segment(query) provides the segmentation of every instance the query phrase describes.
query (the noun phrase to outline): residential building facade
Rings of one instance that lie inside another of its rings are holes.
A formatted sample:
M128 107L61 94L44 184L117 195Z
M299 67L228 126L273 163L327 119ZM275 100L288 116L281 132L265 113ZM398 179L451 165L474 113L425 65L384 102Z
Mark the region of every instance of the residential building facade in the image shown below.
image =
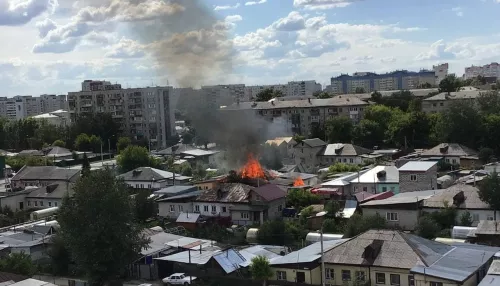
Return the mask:
M66 95L56 95L52 94L52 95L45 94L40 96L41 108L41 113L50 113L55 111L62 110L66 109Z
M276 145L283 159L293 159L294 157L294 150L295 152L294 146L298 143L292 138L294 137L276 137L276 138L268 140L265 143L269 145Z
M185 185L189 183L191 177L184 176L170 172L162 170L149 167L140 167L126 173L118 175L117 178L125 180L123 181L132 188L141 189L157 190L173 185Z
M325 166L329 166L337 163L354 164L358 165L363 164L364 158L360 155L369 154L374 151L362 147L351 144L336 143L334 144L329 144L324 147L319 154L321 164Z
M328 144L317 137L312 139L307 139L302 141L298 143L294 146L295 163L304 167L304 169L308 171L312 171L320 165L320 158L318 155L323 148Z
M432 190L437 189L437 161L411 161L399 168L399 178L400 180L399 184L400 192L410 192L424 190Z
M201 92L202 102L205 106L207 108L214 111L218 109L222 106L227 106L237 102L245 100L245 84L233 84L231 85L224 85L206 86L202 86L200 92Z
M286 100L284 101L278 100L270 102L242 102L220 109L221 112L229 117L237 116L249 119L255 116L265 119L266 123L276 121L287 132L291 134L309 135L312 129L318 127L322 128L327 120L340 116L344 116L349 118L354 122L358 122L363 118L364 110L369 104L355 97L339 96L334 98L322 99Z
M443 92L429 98L425 98L422 102L422 111L428 113L437 113L447 111L451 105L458 102L462 102L473 105L477 104L477 99L483 91L477 90L468 90L464 91L460 91L447 93L448 92Z
M393 90L405 90L417 88L425 84L436 85L436 76L435 71L424 70L417 72L412 72L403 70L384 74L379 74L368 72L357 72L352 75L344 74L337 77L332 77L330 90L335 94L343 94L356 93L356 90L362 89L365 92Z
M496 77L496 78L500 77L500 64L496 63L497 62L492 62L492 63L481 66L476 66L466 67L465 70L465 76L464 74L465 79L469 79L474 78L479 76L488 77Z
M449 67L448 63L444 63L434 66L433 65L433 70L435 73L436 81L436 85L440 85L439 84L442 80L448 76L448 71Z
M479 152L468 147L460 144L454 143L442 143L432 148L427 150L420 154L421 158L440 158L445 162L452 165L457 166L457 165L466 168L471 168L481 165L478 158Z
M358 192L366 192L374 194L390 191L396 194L399 193L399 174L398 169L394 166L383 166L379 165L371 169L360 174L355 178L351 179L350 183L352 195Z
M80 176L81 170L77 170L57 167L53 166L23 166L11 179L12 188L15 189L21 188L23 189L28 186L44 187L50 185L57 183L74 183Z

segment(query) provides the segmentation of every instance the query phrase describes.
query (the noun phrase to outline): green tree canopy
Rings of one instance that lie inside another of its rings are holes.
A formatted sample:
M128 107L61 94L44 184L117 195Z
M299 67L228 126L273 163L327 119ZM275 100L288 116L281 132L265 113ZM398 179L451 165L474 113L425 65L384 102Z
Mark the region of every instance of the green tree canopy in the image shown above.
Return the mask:
M141 222L145 222L148 219L154 217L157 213L156 205L154 200L151 196L151 192L146 190L142 190L135 194L135 212L137 220Z
M372 216L365 216L356 213L349 219L345 227L344 234L344 238L350 238L367 231L371 229L386 229L386 222L385 218L381 217L378 213Z
M52 146L56 147L60 147L64 148L66 145L67 144L63 141L59 139L55 141L52 144Z
M283 220L277 219L275 220L269 220L264 222L259 228L257 235L257 240L260 244L275 245L285 245L293 240L292 239L291 234L287 231L285 222Z
M124 150L129 146L132 144L131 139L128 137L120 137L119 139L118 137L117 146L116 144L117 152L119 153Z
M268 88L258 93L256 97L255 101L269 101L270 99L283 96L283 94L281 91Z
M328 120L325 124L326 133L329 143L350 143L352 140L352 134L354 126L352 120L344 115L339 117L335 117Z
M269 260L264 256L260 256L253 257L251 261L250 267L250 271L253 279L263 281L263 285L266 285L266 280L272 277L273 275Z
M443 79L439 84L439 88L440 92L447 92L449 95L451 92L455 92L461 85L460 81L457 79L455 75L449 75Z
M312 95L320 99L326 99L331 98L334 96L332 95L327 92L317 92Z
M440 124L439 128L446 142L459 143L471 148L476 148L479 141L483 133L481 116L474 106L466 102L456 102L451 105L448 110L443 113L443 120L439 122Z
M91 285L103 285L120 277L124 268L140 256L141 250L145 248L149 241L146 237L141 234L141 229L136 225L134 215L130 201L127 185L122 181L116 179L110 170L99 170L79 179L74 186L74 196L64 198L58 214L58 221L60 225L59 234L63 240L76 264L85 274Z
M81 172L82 176L88 176L90 174L91 168L90 163L86 154L86 153L83 154L82 163L82 170Z
M484 202L488 203L493 210L500 211L500 178L496 172L493 172L481 181L481 183L479 186L479 192L478 194L480 199ZM495 213L496 216L496 212Z
M293 207L298 211L302 210L302 208L309 206L312 204L316 204L320 202L320 197L305 190L301 189L292 189L288 192L287 197L287 205Z
M436 238L438 233L440 230L440 228L433 218L428 215L424 215L419 219L416 230L417 235L427 239L432 239Z
M35 272L36 268L31 258L28 254L22 253L12 253L0 259L0 271L11 273L28 276L32 276Z
M75 141L75 149L76 149L80 151L91 151L90 138L87 134L83 133L78 135Z
M145 147L141 147L133 145L130 145L118 155L117 160L117 164L123 172L127 172L135 169L141 167L150 167L159 168L159 161L153 157L149 155L148 151Z

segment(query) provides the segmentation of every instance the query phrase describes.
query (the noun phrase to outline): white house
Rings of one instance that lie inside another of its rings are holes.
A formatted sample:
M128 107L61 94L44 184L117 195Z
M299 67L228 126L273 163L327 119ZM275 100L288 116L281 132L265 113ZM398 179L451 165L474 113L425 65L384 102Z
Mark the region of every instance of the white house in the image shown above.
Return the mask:
M359 165L363 163L364 159L361 155L369 154L372 153L372 150L351 144L337 143L325 145L321 151L318 156L320 157L320 161L324 166L328 166L332 165L336 163L355 164Z
M149 167L140 167L133 170L123 174L117 176L117 178L123 179L129 186L133 188L144 189L150 189L155 190L163 188L167 186L174 185L184 185L188 184L191 179L191 177L184 176L170 172L162 170Z

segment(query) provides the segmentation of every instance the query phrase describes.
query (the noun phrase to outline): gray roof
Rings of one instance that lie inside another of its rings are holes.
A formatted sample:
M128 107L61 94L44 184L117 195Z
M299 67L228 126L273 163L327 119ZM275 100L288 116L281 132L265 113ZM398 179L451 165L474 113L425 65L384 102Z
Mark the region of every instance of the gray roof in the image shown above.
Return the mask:
M162 150L155 152L155 154L160 155L167 155L180 154L181 152L191 150L196 148L192 146L184 144L178 144L173 146L172 146Z
M278 257L270 261L270 265L274 265L291 264L313 262L321 257L321 245L320 241L315 243L301 249L290 253L282 257ZM330 249L348 240L346 239L338 239L340 240L324 241L323 246L325 255L326 257L326 252Z
M328 144L322 140L318 138L313 138L311 139L306 139L302 141L304 144L309 146L313 148L323 146ZM295 145L296 146L300 144L302 143L300 142Z
M183 155L187 155L196 157L207 156L213 155L219 153L219 151L209 150L195 149L191 149L193 150L189 150L181 152Z
M193 192L198 190L199 189L195 186L189 186L173 185L175 186L170 186L159 190L154 192L154 194L161 195L174 196L188 193Z
M269 259L270 261L277 258L281 257L282 256L276 253L278 252L284 251L285 247L281 246L263 245L256 245L241 249L240 248L239 253L247 260L239 265L245 267L250 265L251 261L252 258L256 256L263 256Z
M165 180L170 179L168 180L173 180L174 173L162 170L149 167L140 167L133 170L123 174L117 176L118 178L122 178L126 181L151 181L155 180L156 181ZM179 175L180 174L175 174L175 181L185 181L191 179L191 177Z
M406 164L399 168L399 171L407 171L424 172L430 169L438 163L434 161L411 161L406 163Z
M465 198L464 202L454 207L461 209L482 209L487 210L491 209L489 205L481 200L479 197L479 190L475 187L469 185L457 184L459 185L454 185L435 195L429 198L425 199L423 203L423 207L432 208L441 208L445 207L445 201L451 206L454 202L454 197L458 194L462 192Z
M17 154L20 156L42 156L45 154L41 151L37 150L23 150Z
M231 273L240 268L240 264L244 263L246 260L237 250L231 249L227 249L227 250L221 253L219 253L213 256L214 259L221 267L227 274Z
M176 223L196 223L200 217L200 214L198 213L180 213L177 219L176 218Z
M27 193L26 198L46 198L61 199L65 196L67 195L71 196L73 193L73 185L70 183L60 183L56 184L53 184L35 189L28 194Z
M72 154L72 152L68 149L56 146L52 147L50 147L50 150L47 154L46 152L46 156L52 157L71 156Z
M477 151L460 144L454 143L442 143L430 149L425 151L420 155L423 156L453 156L458 157L473 156L477 156L478 152Z
M306 180L317 177L319 176L315 174L304 173L298 172L288 172L290 173L285 173L280 175L280 178L285 179L292 179L294 180L299 177L304 180Z
M66 181L77 175L79 175L81 170L75 169L60 168L53 166L25 166L20 169L12 179L13 181L20 180L27 180L31 181L38 180Z
M398 169L394 166L383 166L379 165L369 170L364 173L360 174L360 176L351 180L351 183L399 183L399 173ZM386 174L385 177L378 177L377 173L378 174L384 170Z
M170 197L163 198L163 197L157 200L157 202L165 202L179 200L191 198L194 198L198 196L203 192L201 191L193 191L195 192L191 192L183 194Z
M440 90L437 88L430 88L428 89L414 89L408 90L416 97L424 97L429 95L429 93L436 92ZM371 99L372 93L364 93L360 94L349 94L341 95L339 96L344 96L357 97L364 100L368 100ZM402 91L400 90L388 90L386 91L378 91L382 96L386 97L390 96L394 93L398 93Z
M361 204L361 207L378 206L398 204L406 204L419 202L426 199L431 197L444 191L445 190L428 190L424 191L419 191L400 193L396 194L393 196L385 199L379 200L374 200Z
M201 250L201 254L199 250L190 250L181 252L171 255L155 258L158 260L175 262L180 263L187 263L191 262L191 264L204 265L215 255L222 252L220 249L214 249L212 250Z
M30 278L8 285L11 286L56 286L56 285L49 282L38 280L31 278Z
M221 184L217 190L208 190L202 191L201 195L197 197L196 201L207 202L225 202L242 203L246 203L250 202L250 196L252 191L259 195L263 200L269 202L278 199L286 197L286 192L284 191L276 185L272 184L266 184L259 187L254 187L247 185L239 183L225 183Z
M372 150L361 147L356 145L350 144L338 143L334 143L336 144L329 144L324 147L320 154L322 156L359 156L359 155L372 153Z
M175 235L168 233L163 232L159 232L148 236L151 241L146 249L141 249L141 254L144 256L149 255L172 248L171 246L166 245L166 243L177 239L182 238L182 236Z
M475 232L476 235L500 235L500 221L481 220L478 225Z
M448 92L443 92L429 98L424 99L424 101L439 101L446 100L475 99L481 95L485 91L477 90L471 90L467 91L463 91L451 92L448 96Z
M276 109L299 108L304 108L325 107L330 106L334 107L341 106L348 106L367 105L367 103L363 101L358 98L350 96L341 97L337 96L332 98L326 99L318 99L290 100L267 102L242 102L228 106L221 110L248 110L255 109L253 110Z

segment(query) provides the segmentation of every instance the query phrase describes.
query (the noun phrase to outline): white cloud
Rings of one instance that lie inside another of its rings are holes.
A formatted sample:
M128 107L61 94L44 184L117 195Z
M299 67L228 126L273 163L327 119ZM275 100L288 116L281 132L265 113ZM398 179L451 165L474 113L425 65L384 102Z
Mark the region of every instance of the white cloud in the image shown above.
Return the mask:
M111 47L111 50L105 54L106 57L113 58L140 58L145 55L144 50L144 46L130 39L122 38L118 43Z
M55 22L48 18L47 18L42 21L37 22L36 25L37 28L39 32L39 36L40 38L44 38L49 32L57 28L57 26Z
M287 16L276 21L272 24L272 26L275 30L282 31L296 31L301 30L305 28L305 20L303 16L298 12L294 11L291 11Z
M298 8L303 8L309 10L321 10L346 7L354 2L360 1L362 0L294 0L293 5Z
M232 23L242 21L243 19L241 15L230 15L225 18L226 23L227 22Z
M462 17L464 15L463 8L459 6L457 7L455 7L451 9L458 17Z
M53 13L54 9L58 6L57 0L0 0L0 26L16 26L25 24L29 22L33 19L41 15L46 12Z
M250 1L245 3L245 6L250 6L254 5L263 4L267 2L267 0L261 0L259 1Z
M214 9L214 11L227 10L236 9L240 7L240 3L236 3L236 4L232 6L230 5L215 6Z
M396 58L392 57L384 57L386 58L382 58L379 60L383 63L392 63L396 61Z

